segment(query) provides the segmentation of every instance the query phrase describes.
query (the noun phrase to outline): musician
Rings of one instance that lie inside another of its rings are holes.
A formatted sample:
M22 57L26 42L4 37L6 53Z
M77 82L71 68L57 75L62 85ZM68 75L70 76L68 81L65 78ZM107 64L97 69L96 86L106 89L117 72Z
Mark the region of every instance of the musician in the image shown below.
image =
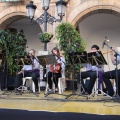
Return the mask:
M97 78L97 75L98 71L103 71L103 66L92 66L91 64L87 63L86 64L82 64L83 67L86 67L86 71L79 73L78 72L77 79L79 85L81 83L83 89L83 93L86 95L90 95L92 92L92 90L94 86L94 84ZM91 52L95 52L99 51L99 46L95 45L94 44L91 48ZM90 79L87 89L85 86L83 79L85 79L89 77Z
M115 79L115 81L117 76L118 80L117 83L118 81L118 86L116 86L116 87L118 91L118 95L120 96L120 69L118 69L117 72L118 77L117 75L116 77L116 70L108 71L103 73L103 80L106 86L108 93L108 95L113 96L114 94L114 92L112 84L110 80L111 79ZM118 48L115 50L118 51L118 54L116 54L117 56L117 61L115 55L113 51L110 51L111 60L113 64L113 65L120 64L120 51L117 50Z
M49 64L49 69L47 75L48 82L49 88L48 94L49 93L53 93L52 86L52 78L55 85L55 92L58 92L58 78L63 77L64 78L65 77L64 73L65 67L65 59L61 56L60 55L59 49L56 47L54 47L51 52L52 52L52 53L55 57L56 59L58 64L50 65Z
M32 79L35 84L35 92L38 93L38 78L40 74L39 73L40 65L38 60L36 56L35 55L35 51L36 50L32 49L29 51L29 55L32 62L32 65L24 65L21 71L17 73L15 81L15 92L20 92L17 88L21 86L22 84L22 78L25 77L32 77Z

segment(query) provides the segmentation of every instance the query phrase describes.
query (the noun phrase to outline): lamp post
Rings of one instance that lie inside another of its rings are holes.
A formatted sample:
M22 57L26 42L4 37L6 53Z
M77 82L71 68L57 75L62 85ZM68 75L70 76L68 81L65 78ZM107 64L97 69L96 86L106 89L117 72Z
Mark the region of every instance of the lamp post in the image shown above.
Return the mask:
M57 1L56 4L57 9L57 13L60 18L58 19L57 19L53 16L50 15L47 11L49 8L50 0L42 0L42 8L44 11L44 13L38 18L35 20L40 24L44 24L44 32L47 32L47 23L52 24L54 23L52 22L61 22L64 15L65 15L65 11L66 5L67 3L65 1L61 0ZM29 1L31 2L27 5L26 6L27 11L27 15L31 20L31 22L33 22L35 11L37 7L35 7L37 6L33 4L33 1ZM47 44L45 41L44 45L44 49L46 52L47 48Z

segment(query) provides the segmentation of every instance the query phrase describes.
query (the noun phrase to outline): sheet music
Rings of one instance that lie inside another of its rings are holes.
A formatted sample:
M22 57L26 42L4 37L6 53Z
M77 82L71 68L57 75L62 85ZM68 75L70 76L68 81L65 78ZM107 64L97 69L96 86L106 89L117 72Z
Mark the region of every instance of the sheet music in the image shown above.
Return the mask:
M88 63L88 61L87 52L85 51L81 52L79 52L69 53L69 57L71 64L75 64Z
M38 59L41 66L42 65L43 66L51 64L56 64L57 62L57 61L54 55L52 54L50 55L37 56Z
M13 57L15 64L20 65L18 66L28 65L32 65L32 61L29 56L16 56L14 57Z
M107 63L101 52L102 51L98 51L96 52L92 52L88 53L89 64L90 63L93 65L91 66L100 65L107 65ZM98 54L99 54L99 55L98 56Z
M32 65L24 65L22 69L23 70L32 70Z

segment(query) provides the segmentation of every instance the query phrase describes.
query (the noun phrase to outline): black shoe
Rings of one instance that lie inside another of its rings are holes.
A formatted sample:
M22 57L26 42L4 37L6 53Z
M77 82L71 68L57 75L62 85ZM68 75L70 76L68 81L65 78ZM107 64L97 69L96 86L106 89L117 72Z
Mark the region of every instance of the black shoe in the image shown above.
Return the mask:
M86 98L86 100L89 99L90 95L88 92L85 92L83 96L87 97Z
M1 87L1 91L7 91L7 89L2 89Z
M32 93L38 97L39 96L39 92L34 92Z
M16 90L15 88L14 93L16 93L16 95L22 95L22 91L21 91L17 89Z
M39 91L37 90L35 90L35 94L39 94Z
M16 89L12 92L17 93L18 93L18 90Z
M86 92L82 91L81 94L84 95L85 95Z
M83 92L82 95L84 96L88 96L89 95L88 92Z
M114 93L108 93L109 96L113 97L114 95Z
M47 93L48 94L53 94L55 92L51 89L49 89Z
M101 94L101 91L98 91L98 94Z

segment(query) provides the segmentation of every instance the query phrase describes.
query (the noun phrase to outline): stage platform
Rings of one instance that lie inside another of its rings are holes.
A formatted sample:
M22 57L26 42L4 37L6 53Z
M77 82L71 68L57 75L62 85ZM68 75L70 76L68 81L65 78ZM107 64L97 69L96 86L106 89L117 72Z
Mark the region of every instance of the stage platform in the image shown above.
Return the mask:
M47 96L44 95L44 91L41 91L38 95L38 96L32 93L29 93L25 92L21 95L17 95L13 92L9 91L3 92L1 90L0 95L0 108L9 109L27 110L32 111L44 111L59 112L63 112L82 113L98 114L110 115L120 115L120 100L115 98L111 98L107 96L99 95L91 96L88 100L86 96L82 96L77 93L78 92L67 91L60 95L58 94L51 94ZM71 95L70 97L67 95Z

